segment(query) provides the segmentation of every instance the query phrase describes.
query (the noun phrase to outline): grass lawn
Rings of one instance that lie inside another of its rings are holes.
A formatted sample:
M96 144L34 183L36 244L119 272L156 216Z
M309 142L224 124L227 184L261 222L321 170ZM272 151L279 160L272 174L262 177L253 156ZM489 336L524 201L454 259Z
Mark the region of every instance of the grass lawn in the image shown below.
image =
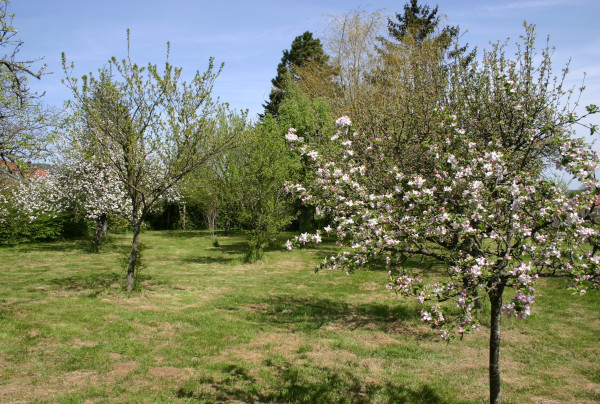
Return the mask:
M312 272L315 265L336 247L332 244L290 252L276 249L266 252L264 261L244 265L245 241L242 236L220 237L216 248L206 232L143 232L143 269L138 278L138 291L124 293L125 261L130 235L117 235L96 254L88 253L88 241L71 241L0 248L0 391L0 402L121 403L251 402L360 403L466 403L487 401L487 327L447 346L436 333L419 322L413 303L386 292L387 273L380 271L364 271L348 276L341 272ZM572 297L561 279L539 282L539 295L528 320L503 319L502 372L504 403L600 402L600 293Z

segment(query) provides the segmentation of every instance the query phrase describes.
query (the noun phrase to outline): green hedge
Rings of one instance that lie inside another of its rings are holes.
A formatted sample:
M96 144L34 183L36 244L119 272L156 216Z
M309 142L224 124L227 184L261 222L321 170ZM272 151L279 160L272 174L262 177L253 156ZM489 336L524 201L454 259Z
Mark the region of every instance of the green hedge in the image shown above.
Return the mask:
M17 212L11 212L0 224L0 245L13 245L32 242L49 241L65 238L78 237L86 237L90 232L90 228L93 224L71 212L67 212L58 214L44 214L32 221L27 217Z

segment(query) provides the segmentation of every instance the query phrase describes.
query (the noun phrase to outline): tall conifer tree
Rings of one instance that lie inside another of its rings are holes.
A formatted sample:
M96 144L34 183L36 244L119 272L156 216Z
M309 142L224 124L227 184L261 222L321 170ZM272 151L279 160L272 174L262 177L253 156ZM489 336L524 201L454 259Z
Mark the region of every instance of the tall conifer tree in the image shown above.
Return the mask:
M277 68L277 75L272 81L273 88L269 96L269 100L262 106L266 109L264 115L269 114L275 117L278 117L279 106L285 95L285 75L289 73L296 82L299 78L294 68L305 66L308 63L316 63L325 65L328 61L329 57L324 52L319 38L314 38L312 32L306 31L301 35L297 36L292 43L290 50L284 50L282 58Z

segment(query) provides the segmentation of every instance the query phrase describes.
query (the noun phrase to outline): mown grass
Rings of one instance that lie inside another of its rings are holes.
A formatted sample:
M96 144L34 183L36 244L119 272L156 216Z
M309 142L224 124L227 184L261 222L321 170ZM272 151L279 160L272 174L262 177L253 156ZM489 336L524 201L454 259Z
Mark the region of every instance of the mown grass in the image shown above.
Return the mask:
M334 244L290 252L277 248L266 252L263 262L243 264L246 246L243 236L219 237L217 248L208 234L201 232L147 232L143 234L145 266L138 278L138 290L129 294L123 291L125 268L123 258L128 249L129 235L116 236L96 254L89 254L87 241L72 241L1 248L0 295L0 402L113 403L165 402L446 403L486 402L487 398L487 328L447 345L418 320L413 303L386 292L387 273L380 271L361 271L350 276L332 271L312 272L316 263L335 250ZM600 402L600 298L596 292L582 297L571 296L562 279L543 280L532 316L525 321L503 319L502 373L504 402Z

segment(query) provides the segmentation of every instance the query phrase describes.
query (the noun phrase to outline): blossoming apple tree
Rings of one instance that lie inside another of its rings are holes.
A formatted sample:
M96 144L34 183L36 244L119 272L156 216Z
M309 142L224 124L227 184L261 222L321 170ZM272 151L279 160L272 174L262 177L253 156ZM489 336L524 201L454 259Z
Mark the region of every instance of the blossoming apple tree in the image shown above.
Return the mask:
M69 128L68 134L69 140L65 136L57 146L59 152L51 171L42 175L34 175L22 178L4 197L1 204L5 209L0 214L0 221L9 213L6 207L10 206L11 221L19 220L24 227L32 226L34 222L46 216L53 217L70 211L97 224L92 246L97 251L101 233L105 228L107 219L110 214L117 214L125 217L131 212L126 193L111 167L95 158L91 152L88 140L83 134L82 128L74 125Z
M98 252L100 238L106 227L109 215L114 214L127 218L131 210L131 204L123 184L119 180L117 174L111 166L94 155L91 140L87 135L82 121L76 121L70 125L61 148L61 160L57 166L53 175L58 188L61 193L61 204L63 208L68 207L74 209L79 213L96 224L92 245L94 251Z
M45 175L41 176L35 175L28 178L23 178L0 196L0 223L8 219L12 220L21 219L26 223L30 223L44 215L54 215L62 209L61 206L62 193L60 189L57 185L55 179L52 175Z
M326 152L308 145L291 129L286 137L294 149L298 150L316 176L311 183L288 185L289 189L332 219L331 224L314 234L303 233L287 243L288 249L321 240L323 232L335 235L346 250L323 261L320 268L343 269L349 273L368 266L388 267L390 278L387 288L403 296L415 298L420 305L420 320L438 329L444 340L460 337L478 327L484 298L491 304L489 373L491 402L500 402L500 336L501 314L524 319L531 314L531 305L535 302L536 282L540 277L565 276L571 279L571 286L578 294L600 286L600 233L592 215L600 189L595 173L599 163L598 155L581 139L574 139L570 128L585 116L598 112L598 107L591 105L580 118L573 111L560 109L560 87L548 88L548 59L544 59L537 70L532 69L533 60L529 52L526 58L512 62L486 54L484 60L492 61L492 68L470 69L470 77L488 88L475 96L485 97L478 106L471 103L474 97L452 100L453 90L449 90L448 105L436 106L434 129L421 142L422 157L430 168L424 173L405 173L400 170L388 144L392 140L384 134L374 138L354 130L348 117L337 119L338 133L331 140L339 147L329 147ZM575 194L567 193L545 177L544 172L550 161L585 185L585 190ZM514 119L521 126L507 126L508 119ZM476 116L485 112L494 111L494 116ZM536 82L532 77L537 71L542 79ZM414 265L419 260L427 265Z

